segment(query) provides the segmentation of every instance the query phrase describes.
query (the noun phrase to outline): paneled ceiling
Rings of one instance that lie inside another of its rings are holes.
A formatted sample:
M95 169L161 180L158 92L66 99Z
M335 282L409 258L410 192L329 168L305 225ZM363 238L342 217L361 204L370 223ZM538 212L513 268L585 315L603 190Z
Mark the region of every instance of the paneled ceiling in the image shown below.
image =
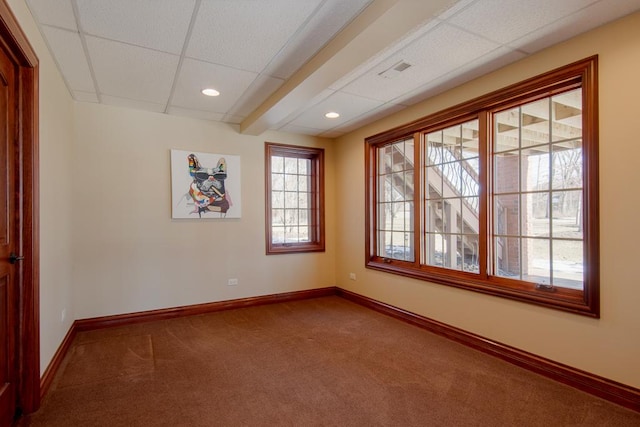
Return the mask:
M256 135L268 129L328 137L336 137L554 44L640 9L639 0L222 0L26 0L73 98L80 102L92 102L238 124L242 132ZM200 90L211 87L221 92L217 97L205 97ZM341 115L331 120L324 115L331 110Z

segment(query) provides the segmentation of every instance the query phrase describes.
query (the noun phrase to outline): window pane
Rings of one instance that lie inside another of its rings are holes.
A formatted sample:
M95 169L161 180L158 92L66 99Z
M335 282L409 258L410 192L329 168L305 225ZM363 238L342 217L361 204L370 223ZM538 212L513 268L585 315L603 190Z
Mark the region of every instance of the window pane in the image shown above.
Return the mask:
M521 191L532 191L549 190L550 165L549 145L521 150L521 164L522 178Z
M582 138L582 89L576 89L571 91L552 97L552 141L556 142L561 140Z
M438 168L434 166L435 167L427 167L425 175L426 182L428 186L428 191L425 192L426 197L430 199L442 197L442 193L443 183L442 176Z
M583 290L584 272L583 245L582 241L565 241L553 240L553 277L554 285L560 287Z
M306 209L310 207L310 197L311 193L304 192L300 192L299 194L298 192L298 207L302 209Z
M494 148L494 152L501 152L518 148L519 146L519 135L520 119L519 108L515 108L495 114L494 117L494 127L495 133Z
M272 226L272 232L271 234L273 243L283 243L285 239L285 234L284 227L280 226Z
M479 273L479 255L478 236L463 236L463 270L470 272Z
M284 209L272 209L272 225L277 226L282 226L285 224L285 220Z
M461 236L453 234L442 234L443 242L443 250L442 254L443 264L444 267L452 269L461 270L461 258L459 255L458 248L461 244Z
M575 140L556 144L553 145L552 168L552 185L553 189L572 189L582 188L583 184L583 161L582 140Z
M297 191L298 189L298 181L297 176L293 175L285 175L284 180L285 190L288 191Z
M495 171L494 182L494 193L498 193L519 192L519 151L498 154L494 156L494 167Z
M443 266L443 240L441 234L432 233L428 233L425 238L426 250L425 249L426 257L426 264L433 266Z
M553 219L553 237L583 239L582 214L582 191L560 191L552 193Z
M438 131L427 134L427 146L426 163L430 165L441 164L442 162L442 131Z
M302 226L308 226L309 224L309 211L307 210L301 210L303 209L299 210L299 224Z
M284 158L279 156L273 156L271 159L271 165L272 173L283 173L284 171Z
M521 147L536 146L534 145L547 144L550 142L549 123L549 98L545 98L531 103L526 104L521 107Z
M285 207L290 209L294 208L298 208L298 193L294 192L286 192L285 195Z
M479 137L478 128L479 124L477 120L466 123L462 125L462 151L461 156L468 161L471 158L477 158L479 155ZM478 171L476 168L476 174Z
M468 198L462 199L462 204L461 209L462 215L460 216L463 222L462 226L461 231L466 234L477 234L479 231L479 222L478 209L479 197L470 197Z
M310 166L310 162L312 162L308 159L298 159L298 173L303 175L307 175L310 174L311 167Z
M296 225L299 223L298 220L298 210L296 209L285 209L285 225L291 226L292 225Z
M298 187L299 191L309 191L309 181L307 176L301 175L299 176L298 177Z
M522 280L538 284L548 285L551 284L550 257L550 241L546 239L522 239Z
M284 190L284 175L280 174L273 174L272 177L272 190L277 190L275 191Z
M494 266L495 270L494 274L497 276L516 279L520 279L520 239L511 237L497 237L493 240L495 241L494 253Z
M496 196L494 198L494 234L499 235L507 235L516 236L520 234L519 227L520 218L519 195L515 194L508 195Z
M281 191L273 191L272 193L271 200L271 204L272 208L284 208L285 193Z
M527 236L548 237L550 234L550 222L548 206L549 193L543 192L541 193L526 193L521 195L522 219L522 235Z
M285 173L288 174L296 174L298 173L298 169L297 167L298 163L297 158L294 158L288 157L286 158L285 159Z

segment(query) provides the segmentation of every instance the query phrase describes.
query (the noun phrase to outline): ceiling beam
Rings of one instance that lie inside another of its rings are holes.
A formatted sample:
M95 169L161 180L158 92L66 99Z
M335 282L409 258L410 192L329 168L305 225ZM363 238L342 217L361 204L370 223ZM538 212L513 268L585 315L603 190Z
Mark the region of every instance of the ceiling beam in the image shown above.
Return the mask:
M332 84L399 40L415 28L431 20L454 2L453 0L374 0L371 4L276 91L247 117L240 125L240 133L258 135L267 130L276 127L292 114L303 109L311 100Z

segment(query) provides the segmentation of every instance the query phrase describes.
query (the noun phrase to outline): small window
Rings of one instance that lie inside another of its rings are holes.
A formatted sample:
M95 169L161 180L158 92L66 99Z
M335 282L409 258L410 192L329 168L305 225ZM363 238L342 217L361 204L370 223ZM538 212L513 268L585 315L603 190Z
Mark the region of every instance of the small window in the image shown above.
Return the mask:
M269 143L265 143L266 195L266 254L275 254L320 251L325 251L324 226L324 149Z
M367 267L444 284L597 317L599 313L599 280L597 100L597 58L593 57L470 101L404 126L367 138Z

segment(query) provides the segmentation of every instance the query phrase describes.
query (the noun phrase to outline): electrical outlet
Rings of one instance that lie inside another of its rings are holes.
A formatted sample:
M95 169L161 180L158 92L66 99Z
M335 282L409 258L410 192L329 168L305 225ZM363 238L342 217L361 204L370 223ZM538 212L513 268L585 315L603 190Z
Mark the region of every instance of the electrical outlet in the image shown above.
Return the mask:
M236 278L230 278L232 279L228 279L228 286L234 286L238 285L238 279Z
M356 279L356 274L354 273L349 273L349 279L355 281Z

